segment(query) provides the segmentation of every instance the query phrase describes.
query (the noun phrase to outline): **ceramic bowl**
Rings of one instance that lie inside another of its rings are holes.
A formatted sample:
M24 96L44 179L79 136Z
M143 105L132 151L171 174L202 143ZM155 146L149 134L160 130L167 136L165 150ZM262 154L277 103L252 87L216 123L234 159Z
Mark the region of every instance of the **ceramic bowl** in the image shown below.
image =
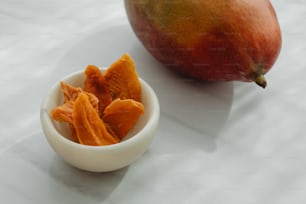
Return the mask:
M127 166L134 162L145 152L150 145L155 135L158 126L160 113L159 101L154 91L144 80L140 79L142 90L142 102L144 106L144 114L139 119L137 123L124 140L117 144L102 146L92 146L79 144L68 139L70 132L66 123L60 123L53 120L50 115L50 110L63 103L63 94L59 82L55 84L47 94L44 99L41 106L40 115L41 125L45 136L49 144L62 159L73 166L83 170L95 172L104 172L116 170ZM61 80L78 87L83 87L85 76L82 70L77 72L73 73Z

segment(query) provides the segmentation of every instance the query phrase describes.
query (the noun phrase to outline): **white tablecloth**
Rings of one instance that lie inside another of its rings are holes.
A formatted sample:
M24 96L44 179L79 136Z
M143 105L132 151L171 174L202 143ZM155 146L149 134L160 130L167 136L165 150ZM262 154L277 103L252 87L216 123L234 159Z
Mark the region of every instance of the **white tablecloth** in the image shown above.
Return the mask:
M252 204L264 203L273 204L304 204L306 200L306 93L305 67L306 53L306 2L301 0L291 1L280 0L272 2L277 12L282 29L283 47L278 61L267 75L268 87L264 90L251 83L231 82L225 83L197 83L189 81L182 81L174 74L163 67L148 54L136 38L128 23L124 9L123 1L107 0L76 0L72 1L48 0L0 0L0 7L0 182L0 202L13 204L64 203L107 203L111 204L128 203L167 203ZM40 126L39 113L41 101L50 87L68 73L85 68L88 63L106 67L124 53L129 53L134 58L140 76L152 85L159 98L161 107L161 117L159 129L153 143L145 154L129 167L114 172L97 174L81 171L68 165L59 158L47 143Z

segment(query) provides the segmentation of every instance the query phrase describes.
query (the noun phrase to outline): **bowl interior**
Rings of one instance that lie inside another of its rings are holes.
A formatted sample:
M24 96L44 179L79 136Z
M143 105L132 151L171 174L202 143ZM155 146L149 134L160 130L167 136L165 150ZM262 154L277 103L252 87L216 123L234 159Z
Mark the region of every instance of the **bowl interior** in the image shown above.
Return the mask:
M144 114L140 117L138 121L133 128L123 140L119 144L124 142L132 138L142 131L143 129L148 123L153 114L159 112L159 109L156 109L156 99L153 98L154 93L152 89L150 88L148 84L141 79L139 79L141 84L142 90L142 101L144 108ZM44 108L49 114L51 110L59 105L63 104L64 99L62 89L61 91L60 82L51 89L51 91L45 100ZM61 80L69 84L74 86L83 88L85 77L83 70L78 72L74 73ZM65 138L74 143L74 142L70 140L70 130L68 124L66 123L54 121L48 113L49 120L51 124L61 136L65 137Z

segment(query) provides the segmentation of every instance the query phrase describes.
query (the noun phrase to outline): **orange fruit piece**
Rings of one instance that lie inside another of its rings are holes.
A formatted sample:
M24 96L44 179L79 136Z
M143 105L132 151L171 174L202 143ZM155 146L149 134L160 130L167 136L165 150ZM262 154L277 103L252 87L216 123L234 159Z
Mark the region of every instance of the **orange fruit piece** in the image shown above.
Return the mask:
M135 64L131 57L127 54L124 54L105 71L104 75L106 82L106 84L107 88L111 95L113 100L118 98L123 99L133 99L137 101L141 102L141 86L138 77L138 73L137 73L135 68Z
M58 121L61 122L66 122L70 124L74 123L73 122L73 118L72 115L74 102L72 101L68 101L62 105L58 106L51 111L51 115L53 119Z
M99 114L101 118L103 113L103 112L106 106L111 103L112 99L111 95L108 91L106 87L106 81L102 73L98 67L93 65L88 65L84 72L86 76L86 78L84 84L84 91L87 92L94 94L98 99L99 103Z
M93 146L114 144L119 142L119 140L111 135L107 130L105 125L95 108L92 106L87 95L83 92L78 95L73 108L73 123L79 143L87 145L93 145Z
M71 133L69 137L70 140L77 142L78 140L76 134L75 129L73 125L73 110L74 102L70 100L70 101L67 102L60 106L58 106L51 111L51 115L54 120L61 122L67 122Z
M62 91L63 91L64 97L64 103L66 103L70 101L75 101L80 93L85 91L78 87L78 88L75 87L62 81L60 83ZM93 106L94 108L98 110L98 106L99 100L94 94L87 92L86 91L86 95L88 95L90 102Z
M82 92L82 89L81 88L77 88L72 86L71 85L66 83L66 82L61 81L60 84L62 90L64 95L64 103L68 102L69 101L75 101L78 95L78 94Z
M74 103L80 93L84 92L81 88L77 88L70 85L62 81L61 80L60 84L62 91L64 95L64 104L60 106L57 107L51 111L51 116L52 116L54 120L56 120L60 122L67 122L70 130L71 132L69 139L73 141L78 142L78 138L77 137L75 128L73 124L73 109ZM90 93L85 92L85 93L88 97L90 102L95 109L98 110L98 102L99 102L96 96Z
M112 130L120 140L123 139L134 126L138 120L140 116L144 113L144 109L143 104L132 99L125 99L123 100L119 99L115 99L110 105L105 108L103 115L103 120Z

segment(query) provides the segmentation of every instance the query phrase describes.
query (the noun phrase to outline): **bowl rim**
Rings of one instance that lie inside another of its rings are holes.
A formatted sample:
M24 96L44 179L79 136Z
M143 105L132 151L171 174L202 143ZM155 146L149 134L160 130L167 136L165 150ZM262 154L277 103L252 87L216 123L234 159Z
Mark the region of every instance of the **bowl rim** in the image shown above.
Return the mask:
M150 130L155 127L159 120L160 114L160 106L158 98L156 94L150 85L144 80L140 77L138 77L141 84L142 89L147 91L151 101L153 110L151 110L151 114L147 121L145 126L140 130L132 137L115 144L108 145L102 146L95 146L80 144L70 140L58 132L54 126L54 122L49 113L49 106L50 98L56 94L60 88L60 84L59 81L51 87L48 92L43 99L41 105L40 116L41 124L44 130L48 128L48 131L51 131L51 137L55 137L65 144L73 147L82 149L86 150L99 151L105 151L114 150L126 146L132 145L142 139L141 135L144 136L149 135L148 131L152 131ZM84 70L78 70L67 75L60 80L61 81L67 81L76 77L81 77L81 74L84 74ZM105 71L106 67L98 67L102 72ZM44 134L48 141L49 141L48 135Z

